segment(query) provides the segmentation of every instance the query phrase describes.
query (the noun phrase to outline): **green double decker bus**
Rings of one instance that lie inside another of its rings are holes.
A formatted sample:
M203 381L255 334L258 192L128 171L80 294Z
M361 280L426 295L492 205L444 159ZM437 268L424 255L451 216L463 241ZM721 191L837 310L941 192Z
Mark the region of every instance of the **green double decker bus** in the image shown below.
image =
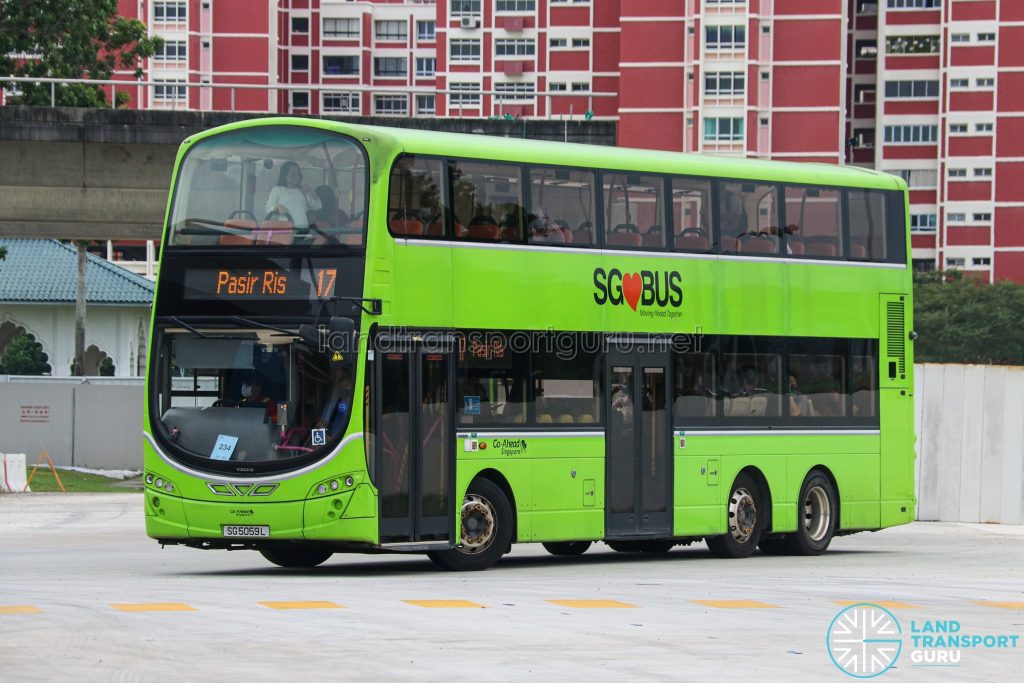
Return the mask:
M554 555L577 555L599 540L616 551L654 553L702 540L720 557L823 553L834 536L908 523L914 516L911 294L906 184L898 178L857 168L747 160L374 127L304 119L270 118L223 126L186 139L178 153L168 208L152 327L144 434L146 533L161 543L208 549L254 549L281 567L314 567L338 552L419 552L448 570L485 569L518 543L539 542Z

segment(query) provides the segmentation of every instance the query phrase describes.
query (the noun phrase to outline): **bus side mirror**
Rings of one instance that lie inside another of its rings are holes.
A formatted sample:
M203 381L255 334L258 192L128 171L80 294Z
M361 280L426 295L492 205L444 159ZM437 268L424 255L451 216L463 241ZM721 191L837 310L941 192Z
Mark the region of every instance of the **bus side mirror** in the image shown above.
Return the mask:
M329 327L329 333L327 343L327 349L331 351L339 351L343 353L350 353L354 352L356 347L355 340L355 322L352 318L336 316L330 318Z

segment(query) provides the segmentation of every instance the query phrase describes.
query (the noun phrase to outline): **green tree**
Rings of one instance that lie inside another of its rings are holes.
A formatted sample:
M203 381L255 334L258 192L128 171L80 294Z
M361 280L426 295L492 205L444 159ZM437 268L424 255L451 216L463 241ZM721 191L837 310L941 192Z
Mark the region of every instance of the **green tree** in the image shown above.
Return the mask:
M117 0L0 0L0 75L4 75L104 80L112 77L115 68L131 69L137 78L143 76L142 59L153 55L163 42L161 38L149 36L145 24L136 19L128 19L117 15ZM56 106L95 107L107 105L106 93L98 86L78 84L56 87ZM48 106L51 102L51 88L49 84L18 83L15 88L22 94L10 99L9 103ZM127 92L118 92L118 105L126 104L130 98ZM0 82L0 86L11 87L11 83Z
M17 336L10 342L0 357L0 374L25 375L42 375L49 374L51 370L47 356L33 335L26 333Z
M990 285L957 271L916 274L914 292L914 325L919 337L915 345L915 362L931 362L1024 365L1024 285L1006 281Z

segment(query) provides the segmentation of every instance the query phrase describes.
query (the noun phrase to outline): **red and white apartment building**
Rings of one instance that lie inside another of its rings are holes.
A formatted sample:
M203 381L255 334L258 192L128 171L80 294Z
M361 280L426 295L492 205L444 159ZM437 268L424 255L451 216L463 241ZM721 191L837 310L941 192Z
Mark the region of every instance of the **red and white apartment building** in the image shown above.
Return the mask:
M133 107L409 117L464 117L591 118L617 120L618 145L824 163L853 163L904 176L911 188L913 257L918 268L958 268L992 281L1009 278L1024 283L1024 0L375 0L120 0L121 14L140 18L167 43L147 66L148 78L161 83L133 94Z

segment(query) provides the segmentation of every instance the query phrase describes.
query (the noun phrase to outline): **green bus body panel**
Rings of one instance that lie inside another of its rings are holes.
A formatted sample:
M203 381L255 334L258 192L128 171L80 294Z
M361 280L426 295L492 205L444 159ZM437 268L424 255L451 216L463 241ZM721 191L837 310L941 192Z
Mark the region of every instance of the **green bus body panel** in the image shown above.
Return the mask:
M373 127L306 119L271 118L233 124L189 137L179 149L171 191L185 153L197 141L222 132L258 125L303 125L350 135L366 147L371 170L364 295L383 301L383 315L362 317L363 340L374 322L382 327L560 330L868 338L879 339L881 434L685 434L685 448L674 439L673 534L682 538L725 533L725 508L731 484L740 471L754 467L767 480L772 502L772 531L781 533L796 530L798 490L811 468L824 466L837 482L842 530L871 529L911 522L914 515L912 343L904 342L905 374L896 382L886 382L887 334L893 322L887 304L904 297L903 340L912 328L910 271L902 267L686 255L550 249L396 240L387 231L387 184L391 163L401 153L489 159L664 173L908 191L902 179L858 168L750 160ZM220 538L222 524L269 524L273 538L378 543L378 495L368 474L363 438L352 438L339 453L303 473L264 478L280 485L269 498L257 503L247 496L224 499L212 493L206 483L225 480L216 474L195 476L169 464L144 440L145 471L174 483L172 494L147 486L145 504L147 534L162 539ZM506 480L514 499L518 541L597 540L605 535L605 441L603 436L528 436L522 452L494 446L494 438L522 439L513 429L488 439L488 449L466 452L462 436L456 441L456 501L479 473ZM629 272L679 272L684 300L678 309L600 305L595 300L594 270ZM324 496L316 495L317 484L349 475L357 481L351 488ZM346 439L363 431L363 403L355 400ZM365 363L358 363L356 388L365 386ZM153 434L147 409L143 430Z

